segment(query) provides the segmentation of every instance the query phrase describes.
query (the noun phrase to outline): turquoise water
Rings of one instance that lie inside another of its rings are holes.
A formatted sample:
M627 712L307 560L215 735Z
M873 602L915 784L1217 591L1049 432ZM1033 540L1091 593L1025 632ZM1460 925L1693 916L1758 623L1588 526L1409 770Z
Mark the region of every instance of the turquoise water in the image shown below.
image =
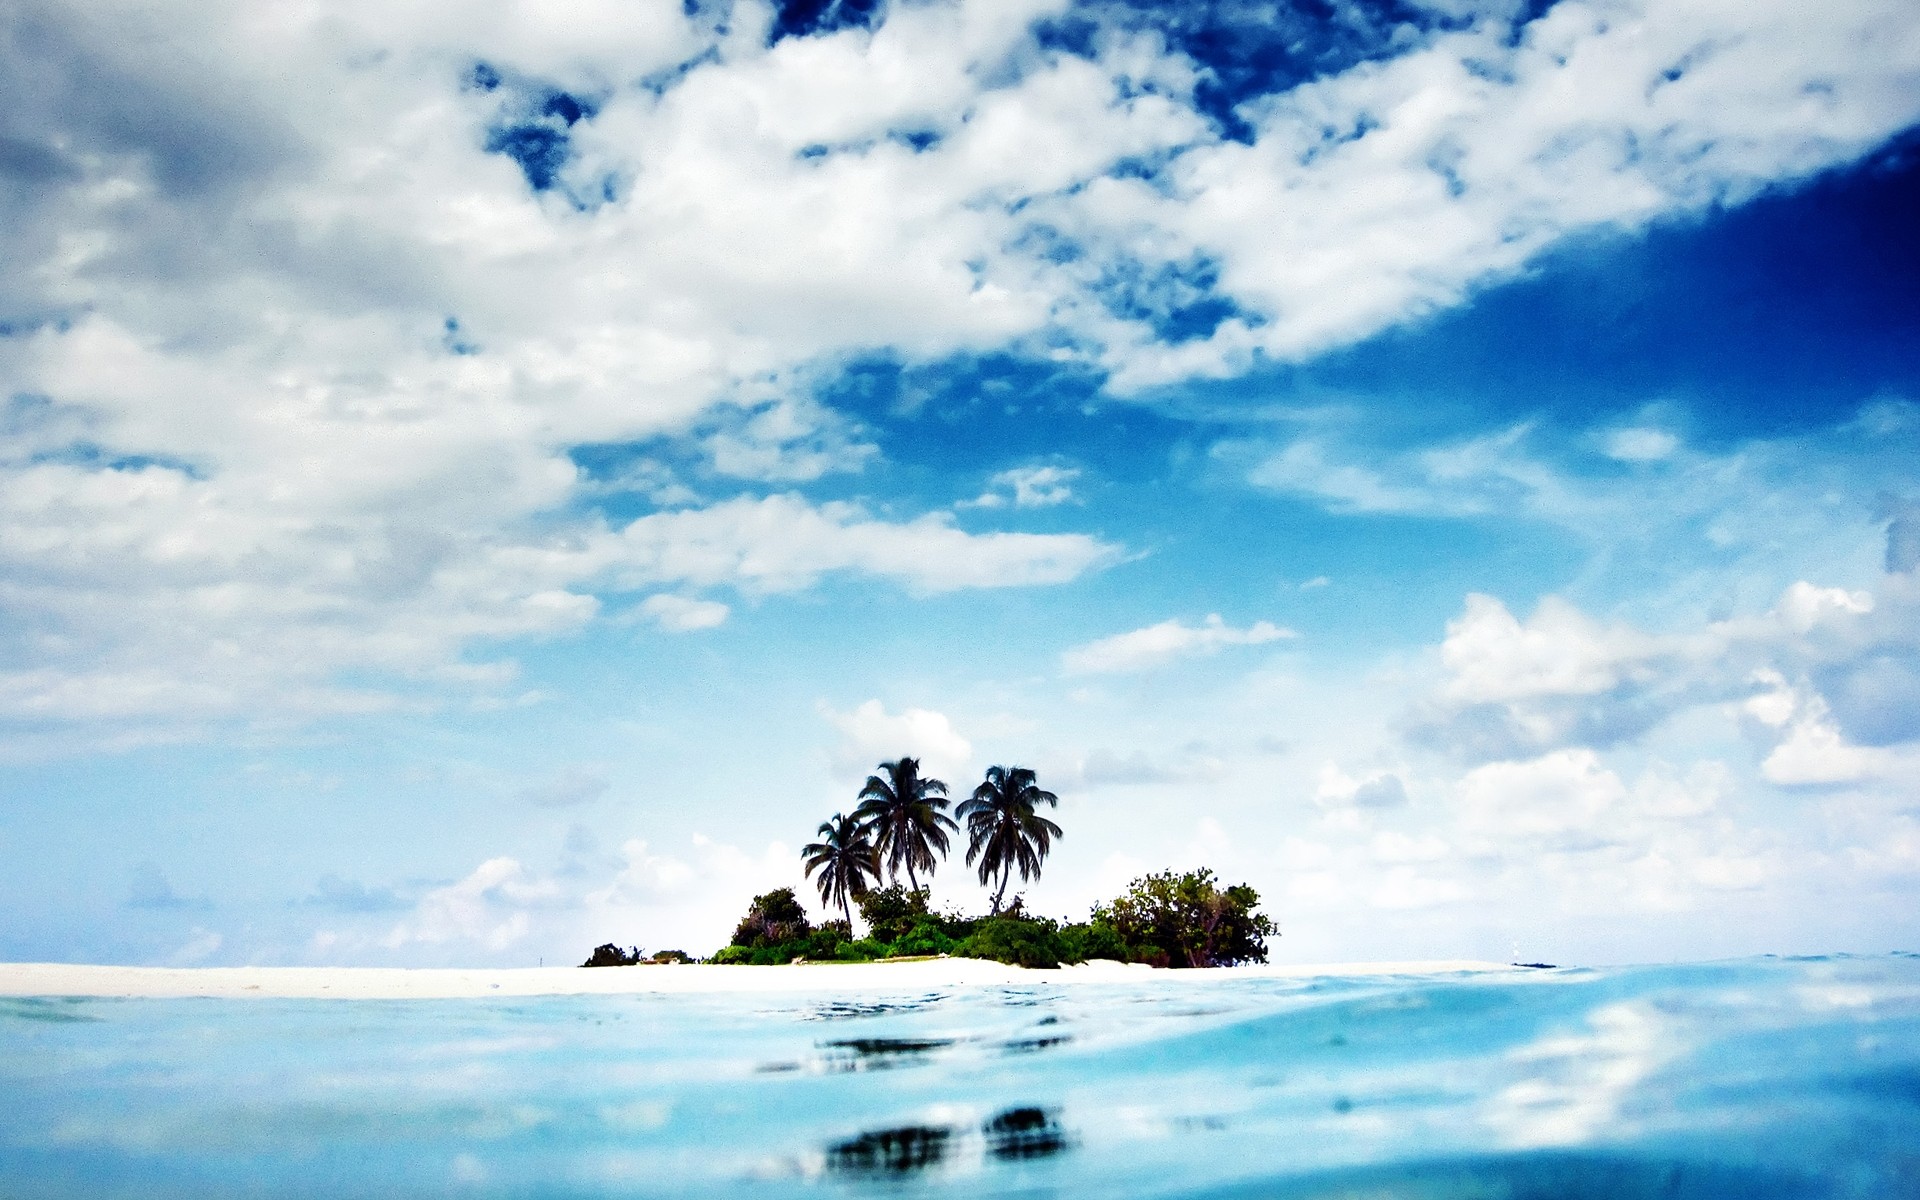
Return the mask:
M450 1001L0 999L0 1197L446 1196L1133 1196L1371 1198L1920 1197L1920 958L1895 956L1450 976L1299 980L1201 979L1173 972L1140 982L972 988L835 1003L802 996L618 996Z

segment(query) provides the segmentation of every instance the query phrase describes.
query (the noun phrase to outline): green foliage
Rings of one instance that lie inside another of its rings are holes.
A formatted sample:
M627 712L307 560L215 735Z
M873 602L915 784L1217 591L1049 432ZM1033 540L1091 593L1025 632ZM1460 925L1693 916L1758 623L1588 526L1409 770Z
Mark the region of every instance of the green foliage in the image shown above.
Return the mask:
M1055 922L1046 919L1002 916L985 919L971 935L957 945L953 953L960 956L987 959L1025 967L1044 968L1058 967L1066 951Z
M1101 921L1088 923L1071 923L1061 927L1059 934L1064 951L1062 961L1082 961L1102 959L1124 962L1133 961L1133 956L1124 940L1111 924Z
M966 825L970 843L966 859L969 866L978 863L977 874L982 885L992 885L997 877L990 912L998 916L1013 872L1017 870L1022 880L1037 879L1053 840L1063 836L1059 826L1036 812L1036 805L1057 805L1057 795L1039 787L1035 773L1030 768L989 766L984 780L954 812Z
M945 811L949 805L946 783L922 776L918 760L904 756L896 761L880 763L881 773L869 777L859 796L863 802L854 814L869 833L880 862L884 864L888 878L897 882L897 876L904 867L910 888L919 889L919 872L931 876L937 864L935 853L944 858L949 846L949 835L958 828Z
M781 888L754 898L747 914L737 926L730 944L736 947L759 949L802 939L813 931L805 911L791 888Z
M837 948L834 957L841 961L860 962L872 961L887 956L888 944L867 937L857 941L842 942Z
M651 963L664 965L673 964L692 964L695 960L683 951L676 949L655 951L650 959Z
M830 908L838 906L851 922L851 901L857 901L878 878L881 870L879 852L872 839L872 830L858 814L851 817L837 813L831 820L820 825L818 831L822 841L805 845L801 851L806 874L814 878L823 903Z
M1168 871L1147 875L1133 881L1126 892L1110 905L1094 909L1092 927L1108 926L1124 944L1131 959L1164 966L1204 967L1266 961L1265 937L1279 935L1273 921L1257 911L1260 896L1246 884L1220 889L1211 870L1202 869L1182 874Z
M926 888L912 889L897 884L870 890L858 899L858 907L870 930L870 936L878 940L891 942L903 937L919 923L930 916L928 905L929 894Z
M892 941L885 957L905 957L952 954L957 944L956 940L943 930L939 921L931 916L924 916L909 929Z
M595 948L588 960L582 963L581 967L604 967L637 965L641 960L641 951L637 946L625 951L613 943L601 945Z

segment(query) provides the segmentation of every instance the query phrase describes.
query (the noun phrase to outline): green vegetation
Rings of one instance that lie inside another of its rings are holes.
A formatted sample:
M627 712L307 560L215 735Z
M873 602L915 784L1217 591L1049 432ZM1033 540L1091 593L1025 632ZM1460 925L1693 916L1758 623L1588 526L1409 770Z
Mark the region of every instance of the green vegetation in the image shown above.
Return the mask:
M949 833L958 829L953 819L945 814L947 785L941 780L921 777L918 759L906 757L879 764L884 775L870 775L858 796L863 802L854 815L871 831L874 848L886 867L889 880L896 882L899 870L904 865L910 889L919 889L916 867L931 876L936 865L935 852L943 857L948 852Z
M677 949L657 951L649 957L637 946L624 950L611 942L595 948L588 960L582 963L582 967L598 967L648 965L665 965L691 963L695 961L692 957Z
M1177 967L1207 967L1266 961L1265 938L1278 932L1271 919L1257 912L1259 895L1248 885L1219 888L1210 869L1202 869L1182 874L1167 871L1138 878L1111 905L1094 908L1092 926L1109 928L1129 951L1132 960Z
M967 822L970 844L966 860L969 866L978 863L978 879L985 886L997 875L999 882L993 896L991 913L999 914L1012 871L1017 869L1023 881L1039 878L1042 861L1050 851L1052 839L1062 836L1060 826L1036 813L1036 804L1057 805L1057 795L1039 788L1032 769L993 766L969 799L961 804L956 814Z
M842 918L814 925L791 887L756 896L727 945L707 961L718 964L772 965L797 961L848 962L941 955L979 958L1042 969L1096 958L1171 967L1209 967L1266 961L1266 938L1280 936L1272 920L1258 911L1258 892L1245 884L1221 888L1210 869L1142 875L1111 903L1094 907L1088 921L1064 923L1026 913L1021 895L1006 900L1012 877L1035 881L1062 829L1037 811L1059 803L1028 768L995 766L949 818L946 783L921 776L919 761L903 756L867 779L853 815L838 814L818 827L821 840L802 848L804 867L829 911L838 908ZM932 911L923 878L931 878L962 823L968 833L967 863L990 893L987 916ZM642 961L640 949L598 947L585 966L633 965ZM689 961L679 951L664 951L650 961ZM868 933L854 937L853 909L857 906Z
M850 900L857 900L868 890L870 878L877 878L879 873L879 853L870 835L870 827L858 818L835 814L831 821L821 823L817 832L824 840L802 847L806 874L812 878L818 872L817 885L823 902L830 907L838 904L847 922L851 923Z
M849 922L833 921L818 927L767 917L770 911L786 916L799 906L790 888L759 897L736 931L735 941L709 960L716 963L773 964L799 960L855 962L936 955L988 959L1025 967L1047 968L1096 958L1183 968L1266 961L1266 938L1279 935L1271 919L1258 912L1259 895L1245 884L1221 889L1208 869L1179 874L1171 871L1136 878L1124 894L1111 903L1095 907L1088 922L1063 923L1026 913L1018 900L1001 911L981 918L929 910L927 889L895 885L867 890L858 901L870 933L855 940ZM770 938L769 928L784 935Z

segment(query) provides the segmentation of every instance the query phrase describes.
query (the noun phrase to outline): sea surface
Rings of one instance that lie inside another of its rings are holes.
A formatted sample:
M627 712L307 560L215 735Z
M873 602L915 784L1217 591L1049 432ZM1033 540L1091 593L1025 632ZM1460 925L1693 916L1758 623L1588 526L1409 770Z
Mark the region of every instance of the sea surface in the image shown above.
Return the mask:
M0 1197L890 1196L1439 1198L1920 1197L1920 956L1749 960L1701 965L1298 980L1159 974L1143 981L979 987L833 1001L798 995L649 995L414 1001L0 999Z

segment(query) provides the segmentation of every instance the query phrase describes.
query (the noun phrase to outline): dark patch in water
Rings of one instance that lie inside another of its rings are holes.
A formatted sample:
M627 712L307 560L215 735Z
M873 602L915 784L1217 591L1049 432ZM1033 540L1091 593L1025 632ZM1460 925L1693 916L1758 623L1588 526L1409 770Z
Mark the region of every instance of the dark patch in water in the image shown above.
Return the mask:
M57 998L26 998L0 1001L0 1015L19 1020L52 1023L99 1023L102 1018L76 1010L85 1003L84 998L75 997Z
M918 998L893 1001L859 1002L831 1002L814 1007L806 1015L806 1019L823 1020L845 1020L898 1013L919 1011L945 999L942 994L929 994Z
M858 1174L908 1174L935 1165L943 1159L954 1132L948 1127L906 1126L897 1128L864 1132L856 1137L828 1148L826 1161L830 1170Z
M937 1038L916 1039L875 1037L836 1040L823 1043L823 1048L828 1051L826 1061L829 1068L847 1071L858 1070L887 1069L925 1061L927 1055L954 1045L953 1039Z
M1069 1148L1069 1139L1053 1113L1040 1107L1026 1106L1006 1110L989 1120L983 1128L988 1154L1003 1160L1024 1160L1052 1156Z
M1521 968L1532 969L1557 969L1556 965L1547 963L1537 962L1530 962L1528 963L1514 963L1513 966Z
M1053 1036L1011 1040L1002 1044L1002 1048L1009 1053L1016 1054L1035 1053L1056 1046L1066 1044L1072 1041L1071 1036L1062 1034Z

